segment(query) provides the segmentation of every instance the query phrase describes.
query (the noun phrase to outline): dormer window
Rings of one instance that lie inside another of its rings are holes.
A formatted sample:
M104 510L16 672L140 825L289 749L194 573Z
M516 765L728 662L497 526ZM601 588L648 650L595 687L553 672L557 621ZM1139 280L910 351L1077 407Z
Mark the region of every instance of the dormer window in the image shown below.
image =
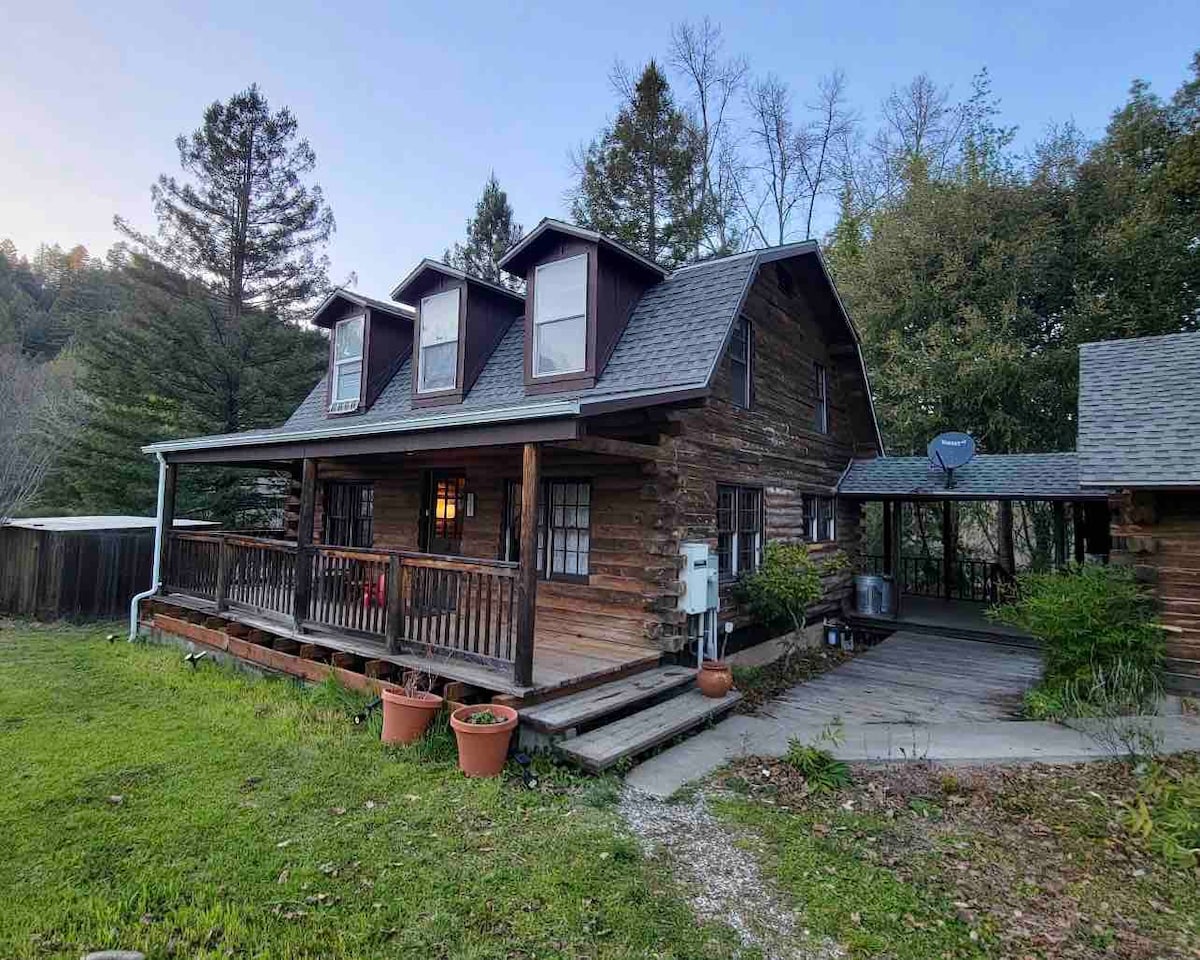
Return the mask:
M581 372L586 369L587 288L588 258L585 254L538 265L534 277L533 339L533 377L539 377Z
M453 389L457 386L460 301L460 289L456 288L422 299L419 319L420 335L418 362L418 393L424 393Z
M334 333L333 387L330 398L330 411L343 412L357 409L361 397L364 351L364 316L357 316L337 322Z

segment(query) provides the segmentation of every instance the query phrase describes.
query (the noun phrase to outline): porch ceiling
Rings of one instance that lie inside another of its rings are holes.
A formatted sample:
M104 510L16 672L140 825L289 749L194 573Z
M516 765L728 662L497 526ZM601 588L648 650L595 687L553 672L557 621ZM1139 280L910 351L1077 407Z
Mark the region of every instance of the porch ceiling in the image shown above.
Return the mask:
M1080 486L1078 457L1074 452L1005 455L980 455L954 471L954 487L947 490L945 474L925 457L885 457L852 461L838 487L838 495L849 499L874 500L1003 500L1012 499L1069 501L1106 499L1109 493L1102 489L1085 489Z

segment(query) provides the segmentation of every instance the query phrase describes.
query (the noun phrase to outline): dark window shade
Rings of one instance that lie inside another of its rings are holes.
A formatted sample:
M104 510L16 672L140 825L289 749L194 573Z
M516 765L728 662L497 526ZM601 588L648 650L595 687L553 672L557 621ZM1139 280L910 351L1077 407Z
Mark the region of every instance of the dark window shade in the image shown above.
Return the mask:
M752 331L749 321L743 317L739 317L735 323L730 345L730 361L731 401L734 405L748 409L751 404L751 377Z

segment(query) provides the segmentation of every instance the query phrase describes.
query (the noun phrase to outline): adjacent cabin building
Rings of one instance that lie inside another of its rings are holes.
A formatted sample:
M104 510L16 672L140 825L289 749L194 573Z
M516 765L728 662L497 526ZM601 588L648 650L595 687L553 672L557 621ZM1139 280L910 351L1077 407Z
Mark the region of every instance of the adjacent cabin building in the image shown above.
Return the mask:
M1162 621L1168 630L1167 652L1171 686L1200 692L1200 439L1200 332L1084 344L1080 351L1079 420L1078 451L1081 487L1112 490L1114 561L1134 564L1140 577L1153 585L1162 607Z
M424 259L395 287L390 304L338 289L319 307L312 321L330 331L329 371L285 423L277 428L160 443L145 449L163 458L165 514L170 523L176 472L220 463L290 471L294 479L285 532L275 539L172 532L165 553L162 602L221 617L317 651L341 651L385 665L414 666L492 690L526 697L687 652L702 626L680 609L683 543L709 543L719 561L719 620L739 628L747 622L731 595L734 579L758 566L769 538L805 539L820 553L858 550L859 508L838 505L836 486L848 463L883 452L858 340L814 241L708 260L669 272L604 235L545 219L501 261L523 293ZM815 613L840 607L848 593L849 573L830 578Z

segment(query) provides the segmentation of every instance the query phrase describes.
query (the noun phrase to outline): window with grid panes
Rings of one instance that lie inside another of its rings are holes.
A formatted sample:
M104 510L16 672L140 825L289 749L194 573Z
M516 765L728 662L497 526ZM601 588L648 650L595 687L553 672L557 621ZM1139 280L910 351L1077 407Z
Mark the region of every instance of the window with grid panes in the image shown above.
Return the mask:
M329 482L326 486L326 492L323 521L323 542L330 545L353 547L369 547L373 545L373 485L368 483Z
M756 488L720 485L718 489L718 508L717 512L719 573L722 579L733 578L743 573L755 571L761 562L763 513L762 506L762 491Z
M549 557L548 575L552 579L556 577L587 577L589 570L590 533L590 483L550 481L548 485L549 493L547 508L548 517Z

